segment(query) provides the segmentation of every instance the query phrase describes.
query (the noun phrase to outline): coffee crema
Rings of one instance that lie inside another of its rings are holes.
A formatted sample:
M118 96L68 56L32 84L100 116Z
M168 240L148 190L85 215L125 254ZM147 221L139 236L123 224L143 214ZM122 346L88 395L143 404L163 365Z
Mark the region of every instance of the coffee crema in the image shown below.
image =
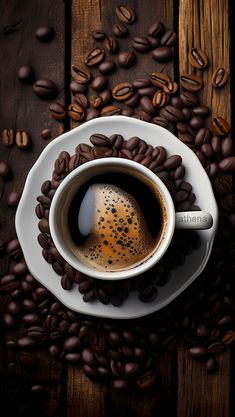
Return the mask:
M149 186L134 176L119 172L110 172L96 176L82 184L75 193L67 210L67 225L71 241L67 242L70 249L81 262L91 268L102 271L119 271L135 267L153 254L161 241L164 227L164 211L159 198L159 192L152 191Z

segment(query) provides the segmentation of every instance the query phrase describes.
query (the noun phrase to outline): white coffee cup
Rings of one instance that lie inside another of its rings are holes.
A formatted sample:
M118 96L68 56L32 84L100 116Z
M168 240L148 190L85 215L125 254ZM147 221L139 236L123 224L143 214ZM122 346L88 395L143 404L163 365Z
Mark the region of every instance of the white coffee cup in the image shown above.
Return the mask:
M213 223L213 219L210 213L203 211L175 212L175 210L172 198L167 188L157 175L144 166L136 162L120 158L101 158L89 162L77 168L68 175L59 186L53 198L50 209L49 220L50 232L55 245L58 251L69 264L76 269L89 276L99 279L115 280L124 279L136 276L145 272L160 260L167 250L171 242L175 228L188 229L207 229L211 227ZM163 218L163 223L161 237L153 251L141 261L123 270L100 270L85 263L79 259L71 249L71 237L64 221L62 226L61 220L67 216L66 207L68 208L76 192L84 183L100 174L106 174L110 172L119 172L134 176L153 189L160 202Z

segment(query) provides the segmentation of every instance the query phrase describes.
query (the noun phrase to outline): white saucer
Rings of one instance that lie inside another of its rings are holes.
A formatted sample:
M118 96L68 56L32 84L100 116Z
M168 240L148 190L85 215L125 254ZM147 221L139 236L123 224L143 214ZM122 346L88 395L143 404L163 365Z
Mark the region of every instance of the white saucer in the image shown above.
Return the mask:
M111 116L98 118L85 123L55 139L45 148L28 174L22 196L16 214L16 230L29 270L36 279L53 293L64 305L77 312L100 317L123 319L135 318L144 316L159 310L172 301L190 285L203 270L209 258L218 223L218 210L210 181L198 159L190 149L171 133L162 127L132 118L121 116ZM61 287L60 278L42 256L42 250L38 243L37 238L39 232L38 227L38 220L35 214L36 199L41 193L40 189L43 182L51 177L55 160L61 151L65 150L72 154L79 143L89 143L89 137L95 133L100 133L110 136L115 133L119 133L126 139L134 136L138 136L154 146L164 146L168 155L177 154L181 155L186 169L185 179L193 185L193 190L197 198L196 203L203 210L210 212L213 218L213 225L210 229L199 232L201 239L201 246L188 257L183 265L172 271L171 280L164 286L159 288L159 294L155 301L148 303L142 303L138 298L137 292L132 292L126 301L119 308L111 305L104 305L97 301L85 303L76 285L72 291L66 291Z

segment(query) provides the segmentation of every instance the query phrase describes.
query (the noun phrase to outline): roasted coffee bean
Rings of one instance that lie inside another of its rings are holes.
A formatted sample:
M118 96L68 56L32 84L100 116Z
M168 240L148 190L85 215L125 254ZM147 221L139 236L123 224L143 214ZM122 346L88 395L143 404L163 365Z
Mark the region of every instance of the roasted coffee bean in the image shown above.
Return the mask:
M153 97L152 102L154 106L154 107L159 108L166 106L169 100L169 96L165 91L161 90L157 90Z
M152 57L158 62L166 62L170 60L172 56L172 50L167 46L162 46L158 47L152 51Z
M235 332L233 330L229 330L225 332L222 338L222 342L227 346L230 346L235 340Z
M35 35L37 39L41 42L49 42L54 36L54 29L50 26L41 26L36 29Z
M185 120L188 121L192 116L191 110L189 108L185 107L184 108L183 106L182 111L184 115ZM182 101L181 98L180 100ZM184 106L184 103L183 104Z
M32 325L36 324L40 322L40 316L38 314L34 313L29 313L24 315L23 314L22 321L23 323L28 325Z
M76 121L80 121L84 119L85 115L85 111L80 105L73 103L68 106L68 115L72 120Z
M143 96L140 100L140 106L142 109L142 110L151 115L153 115L155 112L155 108L150 98L146 96Z
M115 23L117 24L114 24L112 29L115 36L123 38L127 36L129 32L126 26L123 24Z
M21 193L20 193L16 191L11 191L8 196L7 198L7 202L8 206L12 208L16 208L17 207L21 197Z
M90 142L95 146L110 146L110 139L106 136L98 133L90 136Z
M73 94L75 94L79 92L83 93L87 92L86 91L85 87L82 88L80 84L82 84L82 86L90 81L91 77L91 73L89 69L84 66L71 65L71 74L73 78L77 83L75 84L74 82L70 84L70 89ZM85 88L85 92L84 90Z
M212 120L212 129L215 134L219 136L227 136L230 130L230 126L226 119L220 116L214 116Z
M147 38L149 42L152 49L157 48L160 46L160 42L158 38L151 36L147 36Z
M164 90L167 93L172 93L174 90L174 84L166 74L160 72L156 72L151 74L151 81L155 86L160 88Z
M91 366L91 367L95 367L97 363L97 361L93 351L89 348L84 348L82 352L82 359L85 364Z
M22 251L18 239L14 239L10 241L9 241L7 245L6 252L12 260L17 260L22 257Z
M45 195L47 195L48 191L49 192L51 188L51 181L47 180L43 182L41 186L41 192Z
M188 56L190 64L194 67L198 69L200 69L205 68L208 64L208 58L205 52L202 50L198 48L192 48L189 52Z
M16 276L12 274L8 274L6 275L1 277L0 282L0 290L3 292L8 292L13 291L18 289L20 285L18 280Z
M151 115L148 113L144 111L138 111L140 112L136 112L132 117L134 117L134 118L148 122L152 121L151 120Z
M202 89L203 87L203 83L202 79L198 76L193 74L182 74L180 77L181 86L185 89L192 92L196 92Z
M221 160L218 165L219 169L224 172L231 172L235 170L235 156L231 156Z
M16 134L15 141L17 146L22 149L27 149L29 148L31 143L30 140L30 136L28 132L24 130L20 131L17 131Z
M93 49L93 50L86 54L84 62L86 65L91 67L100 64L103 60L105 56L105 53L103 49L96 47L98 48ZM107 42L107 39L106 40Z
M126 100L132 96L133 92L133 88L132 84L128 83L121 83L119 84L118 84L113 88L112 93L113 98L119 101L123 101Z
M64 106L62 104L58 103L51 103L49 106L49 111L52 117L57 120L63 120L66 116L66 110Z
M208 352L212 354L213 355L215 355L223 353L226 349L226 345L222 342L215 342L208 346Z
M167 129L168 127L168 122L166 118L165 117L157 116L152 119L152 123L156 124Z
M184 119L184 116L181 110L177 108L170 105L166 105L163 109L160 110L160 116L161 116L165 118L169 121L175 123L179 121Z
M168 47L172 47L175 43L177 39L177 36L175 32L171 30L169 30L162 36L161 41L161 45L168 46Z
M4 128L2 132L2 141L3 145L8 146L12 146L14 143L15 137L14 130L10 128Z
M219 87L219 88L225 85L228 79L229 74L228 73L224 68L220 67L221 68L216 69L213 74L212 77L212 85L215 87Z
M139 371L139 365L137 363L133 362L127 362L124 367L124 372L127 377L133 377L137 375Z
M132 42L132 46L135 50L139 52L144 53L149 51L151 47L150 43L147 37L141 37L137 36L133 38Z
M174 155L172 156L167 158L163 165L164 168L168 170L173 169L174 169L180 166L182 162L182 157L179 155Z
M100 114L98 110L93 108L88 108L86 112L85 120L87 121L95 118L99 117Z
M92 89L98 92L103 91L107 86L107 79L104 75L100 74L101 75L97 75L93 80L91 84Z
M150 87L141 88L139 89L137 94L138 94L142 96L147 96L151 98L153 97L156 91L156 87L152 86L148 86Z
M209 128L201 128L197 133L195 139L195 144L200 147L201 146L204 144L209 142L211 138L211 132Z
M0 177L4 178L4 179L8 177L10 173L10 167L8 163L6 162L0 162Z
M201 151L203 152L207 159L212 159L214 156L214 152L210 143L206 143L201 146Z
M28 272L28 269L26 264L25 261L21 261L16 264L11 268L11 272L15 275L19 276L24 275Z
M218 369L218 362L213 358L209 358L206 363L206 369L208 373L212 373L217 371Z
M154 23L153 23L150 27L148 31L148 35L151 36L157 37L161 35L162 35L162 34L165 30L164 25L160 22L156 22Z
M137 382L136 382L138 387L143 390L147 389L154 385L156 382L156 375L153 371L149 371L144 374L138 377Z
M106 34L103 30L99 29L92 31L92 35L93 39L97 41L101 41L105 39L106 35Z
M49 129L45 129L41 131L41 137L46 140L51 138L51 131Z
M194 107L198 105L198 97L194 94L193 93L188 91L184 91L184 92L180 94L180 97L186 107Z
M121 113L121 109L118 107L114 105L108 105L110 106L105 106L101 111L101 116L108 116L117 115Z
M125 100L125 104L129 107L130 107L134 108L138 106L140 100L140 96L138 92L134 94L127 100ZM132 111L132 115L134 114Z
M15 318L10 314L5 314L2 316L2 320L4 327L8 329L14 327L16 323Z
M205 118L209 116L210 115L210 111L209 107L202 105L201 105L194 107L192 110L192 114L195 116L197 116Z
M34 71L31 65L22 65L18 70L18 79L24 83L31 83L33 81L34 77Z
M208 351L206 347L202 346L193 346L195 347L191 347L189 351L191 356L195 358L202 358L208 355Z
M136 18L134 10L129 6L127 5L119 5L121 6L117 6L115 10L116 14L120 21L121 21L124 23L131 24L134 22Z
M89 106L89 100L87 96L85 94L81 93L76 93L73 98L73 102L79 105L84 109L87 109Z
M230 137L232 136L228 136L222 140L221 143L221 149L223 157L226 158L232 156L233 154L234 147L232 138Z
M117 51L118 45L117 40L110 36L106 38L105 42L105 46L108 52L111 54Z
M57 262L52 262L52 267L55 272L59 275L63 275L64 273L64 267L60 264Z
M141 79L137 79L133 81L133 86L138 89L145 88L151 86L151 81L147 78L139 78Z
M117 378L113 380L112 385L113 383L113 388L118 391L123 391L127 390L129 386L128 382L125 379Z
M203 127L204 127L205 123L203 119L201 117L197 116L193 116L190 120L189 122L189 126L193 129L197 131Z
M58 93L57 87L53 81L48 79L38 79L33 85L33 90L35 94L39 97L43 99L51 99L56 97Z
M17 341L17 346L20 348L18 349L26 350L30 350L35 347L35 342L34 340L27 336L22 336L24 337L20 337Z
M128 51L124 51L126 52L120 52L117 58L118 65L123 68L129 68L134 65L134 64L136 60L136 56L134 52Z
M217 136L213 136L211 140L211 144L212 148L215 153L220 154L221 152L221 138Z
M99 95L102 99L103 101L103 105L106 106L109 104L112 99L112 94L110 89L106 89L99 94Z
M215 178L218 174L218 165L216 163L212 163L208 165L207 165L205 169L207 173L207 175L211 178Z
M93 95L95 96L91 96L90 99L90 103L91 107L99 109L103 106L103 102L102 98L98 95Z
M113 73L116 69L116 65L114 61L110 60L105 60L107 61L102 62L99 66L98 68L100 73L103 74L109 74Z

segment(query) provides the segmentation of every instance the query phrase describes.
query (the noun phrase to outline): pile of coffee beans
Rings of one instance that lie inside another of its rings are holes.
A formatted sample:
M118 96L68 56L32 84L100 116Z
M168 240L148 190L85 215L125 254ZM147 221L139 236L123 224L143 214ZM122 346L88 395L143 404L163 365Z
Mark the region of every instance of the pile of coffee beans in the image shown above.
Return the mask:
M200 243L199 235L192 231L177 231L166 254L156 266L135 279L129 279L116 282L109 282L89 277L76 270L64 260L54 245L51 235L48 221L51 202L58 186L69 173L79 166L90 160L107 157L119 157L136 161L152 170L165 184L171 194L176 210L181 211L200 209L195 204L196 197L192 190L192 185L184 180L185 170L180 154L168 156L164 147L160 146L154 147L138 137L133 137L127 140L120 134L114 134L110 138L98 132L90 137L91 145L80 143L76 148L75 153L71 157L67 151L62 151L55 162L51 180L44 181L41 188L42 194L36 198L38 202L35 210L39 221L38 225L40 232L38 236L38 242L43 249L42 254L44 258L52 267L55 272L61 276L61 285L64 290L71 290L74 283L78 284L78 289L86 303L96 300L104 304L111 304L118 307L128 298L130 291L138 291L139 300L143 302L151 302L155 300L158 294L158 289L169 281L171 274L171 270L184 263L186 256L199 247Z
M0 240L0 256L7 255L9 259L8 273L0 279L0 291L6 294L7 305L3 320L6 345L24 367L37 369L37 351L46 348L54 358L80 366L88 377L96 381L111 381L116 390L127 390L129 386L136 385L141 391L159 383L161 376L156 371L156 365L163 351L174 349L180 338L184 338L189 347L189 355L204 363L209 373L219 369L216 357L235 341L234 320L235 293L234 280L235 262L235 215L234 192L230 174L235 171L235 159L229 124L222 116L216 115L210 120L210 109L199 102L198 92L203 88L202 78L193 74L181 74L179 84L162 71L155 71L133 81L125 80L121 84L111 85L109 77L119 67L126 71L138 62L138 54L144 53L147 59L153 59L154 69L157 62L166 62L172 58L176 35L172 30L166 30L162 22L153 23L146 34L132 37L132 50L125 51L121 44L122 39L130 35L129 25L134 25L137 16L130 6L117 6L116 11L118 22L113 25L112 34L107 34L101 29L92 31L92 35L98 45L84 57L84 62L72 65L70 90L73 96L71 104L67 110L59 102L49 106L50 115L59 121L68 116L78 123L98 117L121 114L154 123L178 133L179 139L193 150L205 168L212 182L220 210L219 228L210 260L202 275L181 296L165 309L146 318L126 321L97 319L74 313L59 302L31 276L24 261L18 239L8 242ZM36 210L39 219L48 220L50 203L56 188L65 176L64 169L72 169L88 160L87 156L94 158L112 156L126 157L142 154L139 162L148 164L148 155L153 155L154 150L140 149L144 144L138 142L137 153L133 155L134 150L122 148L122 140L117 138L114 145L106 147L106 143L78 146L72 158L65 152L56 160L54 178L42 185L42 195ZM41 98L55 97L58 91L53 81L44 79L35 81L34 68L26 65L18 71L19 81L33 83L34 92ZM186 191L182 173L184 169L180 163L177 168L162 169L169 176L161 179L168 182L168 189L191 192L188 184ZM188 58L192 66L206 72L209 59L206 53L195 46L189 53ZM211 82L214 88L223 88L228 79L227 68L219 67L214 71ZM42 28L34 33L40 42L52 40L54 30ZM9 146L15 142L15 132L8 128L2 135L2 143ZM62 274L60 259L55 249L50 248L49 256L58 272ZM0 162L0 179L7 180L12 170L5 162ZM49 245L44 235L49 233L48 223L44 221L41 225L40 245ZM18 23L4 28L4 36L18 31ZM178 246L179 252L171 254L178 259L185 256L184 249ZM50 129L43 129L41 135L43 139L51 139ZM70 279L71 267L62 265ZM62 278L64 287L71 285L71 281ZM150 282L151 292L157 282ZM156 160L162 151L158 148ZM172 177L171 170L179 173ZM14 364L9 362L9 372ZM86 280L79 284L87 286ZM18 138L19 144L24 140Z

